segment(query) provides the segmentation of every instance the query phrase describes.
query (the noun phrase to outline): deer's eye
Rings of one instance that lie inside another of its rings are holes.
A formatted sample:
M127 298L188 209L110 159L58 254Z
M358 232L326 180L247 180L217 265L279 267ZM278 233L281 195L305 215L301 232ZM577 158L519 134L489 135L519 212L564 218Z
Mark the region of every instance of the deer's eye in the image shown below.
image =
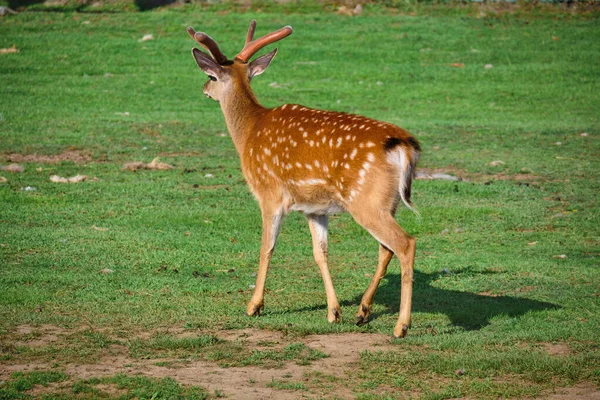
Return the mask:
M217 81L217 78L215 76L209 75L209 79L212 81Z

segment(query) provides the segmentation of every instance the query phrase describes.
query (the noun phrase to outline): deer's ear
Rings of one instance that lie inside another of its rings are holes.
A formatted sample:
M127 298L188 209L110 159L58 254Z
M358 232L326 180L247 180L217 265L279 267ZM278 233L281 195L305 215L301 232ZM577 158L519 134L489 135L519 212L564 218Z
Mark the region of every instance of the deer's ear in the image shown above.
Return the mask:
M250 63L248 71L249 77L250 79L255 76L263 73L267 68L277 52L277 48L271 52L259 57Z
M220 78L223 73L223 68L210 57L210 56L194 47L192 51L193 56L197 64L202 71L208 75L216 78Z

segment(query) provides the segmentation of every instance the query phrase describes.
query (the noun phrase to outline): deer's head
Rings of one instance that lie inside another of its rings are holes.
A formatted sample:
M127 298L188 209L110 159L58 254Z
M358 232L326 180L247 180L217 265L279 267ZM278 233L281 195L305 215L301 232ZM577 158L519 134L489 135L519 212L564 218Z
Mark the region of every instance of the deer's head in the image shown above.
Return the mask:
M292 33L292 28L287 26L255 40L253 38L257 22L252 19L247 35L244 47L239 54L235 56L233 60L228 60L226 56L222 53L217 44L211 37L202 32L195 32L193 28L188 27L187 31L192 38L209 52L211 56L196 48L191 49L193 56L200 69L209 76L209 80L204 86L204 94L218 102L230 93L234 93L238 87L248 85L253 77L264 72L276 54L277 49L253 60L252 62L248 62L252 56L264 47L286 37Z

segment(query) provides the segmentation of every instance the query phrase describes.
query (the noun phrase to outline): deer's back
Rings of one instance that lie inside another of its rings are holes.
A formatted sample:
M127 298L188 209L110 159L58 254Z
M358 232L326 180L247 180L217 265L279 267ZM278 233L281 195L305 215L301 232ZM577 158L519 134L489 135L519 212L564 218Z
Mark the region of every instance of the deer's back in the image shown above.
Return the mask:
M352 199L366 185L369 175L377 174L385 179L380 185L391 184L397 177L396 167L388 162L388 153L398 147L418 151L418 143L408 132L394 125L353 114L316 110L298 105L287 104L267 111L258 121L253 131L249 132L243 155L243 169L251 189L256 193L268 188L272 191L280 190L289 200L290 206L296 204L296 208L305 211L309 203L330 212L345 208Z

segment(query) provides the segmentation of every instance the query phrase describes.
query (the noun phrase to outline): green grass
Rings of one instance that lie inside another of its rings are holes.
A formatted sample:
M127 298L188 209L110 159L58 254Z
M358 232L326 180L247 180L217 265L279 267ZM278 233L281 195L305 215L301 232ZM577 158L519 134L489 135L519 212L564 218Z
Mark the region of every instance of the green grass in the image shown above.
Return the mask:
M26 373L14 373L0 388L0 399L27 399L40 398L45 399L100 398L141 399L170 399L203 400L208 398L207 392L196 386L183 387L171 378L157 379L151 379L138 376L134 377L121 374L110 377L81 380L75 382L57 393L50 393L33 397L26 392L36 385L47 387L52 383L58 383L68 380L68 374L52 371L37 371ZM112 388L113 392L106 391L107 388ZM118 391L120 395L116 396L114 391ZM102 389L98 388L99 384L103 385Z
M431 11L411 17L367 6L364 15L353 19L316 11L282 13L188 7L141 13L30 12L1 19L0 49L16 45L20 53L0 55L0 160L5 166L10 153L52 155L69 149L91 157L84 164L27 162L23 174L0 173L9 181L0 184L0 362L13 365L23 361L57 364L52 373L62 374L68 362L94 362L117 350L137 359L154 358L160 363L198 359L224 366L278 367L287 363L308 364L324 356L302 344L302 334L358 332L390 334L397 319L400 280L397 260L393 262L376 295L371 323L356 328L353 317L376 264L377 243L347 215L333 217L330 224L330 265L344 320L336 325L327 324L323 284L313 259L306 219L297 213L287 216L267 280L266 307L260 319L243 316L254 283L260 239L260 212L245 184L218 105L202 96L203 76L188 53L193 44L184 31L188 24L211 34L230 57L240 50L249 19L258 19L258 35L290 23L295 34L278 44L280 52L267 72L252 82L259 100L268 107L291 101L313 107L357 113L401 125L420 139L424 151L420 166L459 174L465 181L415 181L413 199L424 217L419 221L403 208L396 219L418 240L412 327L406 340L393 341L399 351L365 352L345 385L360 398L387 398L404 389L424 398L533 396L582 382L600 386L598 358L600 222L597 197L599 189L600 32L595 15L527 12L479 17L467 11ZM240 342L219 340L217 331L251 327L282 331L291 337L288 347L256 350ZM122 376L130 396L150 398L166 384L175 395L187 397L185 386ZM29 345L40 333L16 334L17 326L54 324L73 332L41 347ZM314 382L273 380L272 388L288 390L330 390L328 380L317 376ZM123 163L137 160L148 162L157 156L176 167L172 171L121 171ZM38 377L24 374L10 378L2 393L24 397L29 389L15 389ZM186 339L167 334L139 337L140 332L155 333L173 325L201 333ZM90 177L81 184L55 184L48 180L50 175ZM546 354L543 343L565 344L570 352L560 356ZM78 382L79 397L97 397L94 383ZM139 42L149 32L155 40Z

